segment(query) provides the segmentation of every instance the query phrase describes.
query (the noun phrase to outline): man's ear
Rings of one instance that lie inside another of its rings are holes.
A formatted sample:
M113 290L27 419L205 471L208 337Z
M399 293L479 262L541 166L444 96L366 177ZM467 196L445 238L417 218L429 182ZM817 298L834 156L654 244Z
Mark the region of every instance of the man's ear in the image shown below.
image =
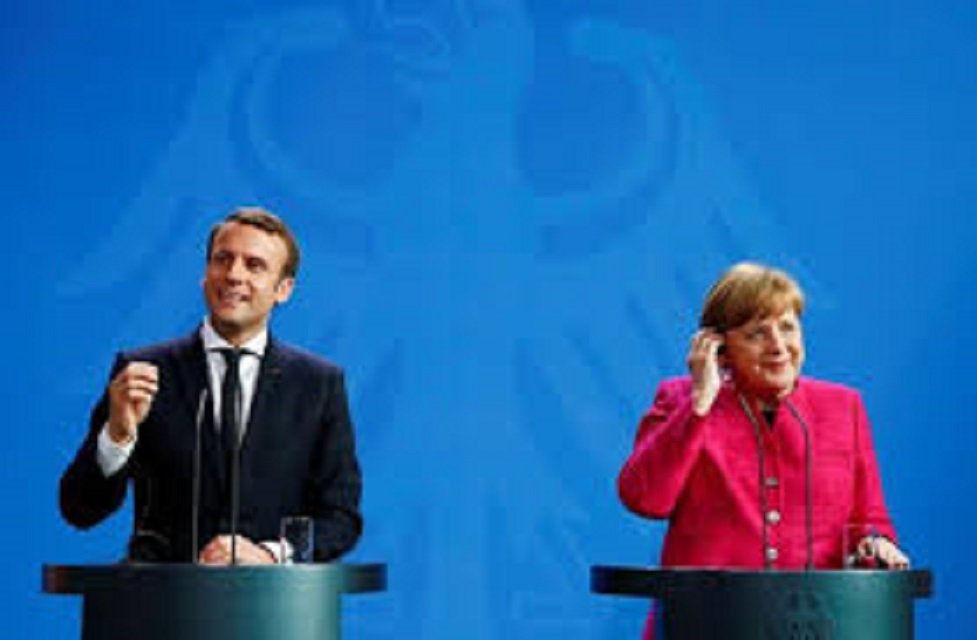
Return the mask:
M284 277L276 284L275 299L276 304L283 304L290 298L294 289L295 281L294 277Z

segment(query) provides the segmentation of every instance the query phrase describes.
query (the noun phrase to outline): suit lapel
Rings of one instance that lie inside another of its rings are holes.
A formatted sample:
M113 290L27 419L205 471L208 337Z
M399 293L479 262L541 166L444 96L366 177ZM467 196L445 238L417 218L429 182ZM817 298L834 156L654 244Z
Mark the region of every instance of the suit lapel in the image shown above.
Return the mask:
M247 426L242 443L242 468L246 465L253 455L257 455L262 449L260 444L277 422L274 412L281 407L275 402L282 381L285 359L280 348L270 336L264 356L261 361L257 383ZM242 469L243 475L247 476L247 471Z
M209 388L209 380L206 356L199 329L179 344L175 354L173 370L175 379L174 387L178 390L179 400L185 407L188 415L192 416L192 420L188 422L189 430L185 437L191 442L196 438L197 421L200 420L200 438L202 466L202 473L218 483L216 486L225 486L227 475L216 432L213 411L214 390ZM206 388L208 394L203 393Z
M207 369L206 360L199 332L195 332L192 336L188 337L178 345L174 360L175 387L178 391L181 400L185 405L190 415L196 420L200 406L203 390L208 388ZM205 415L204 424L211 422L207 420Z
M813 426L816 417L806 392L806 386L803 378L799 378L794 391L787 396L787 400L792 404L805 424L796 424L795 427L798 431L802 440L799 446L803 447L803 431L809 429L808 436L812 447L814 447L817 436L816 430ZM789 413L791 421L796 423L797 419Z

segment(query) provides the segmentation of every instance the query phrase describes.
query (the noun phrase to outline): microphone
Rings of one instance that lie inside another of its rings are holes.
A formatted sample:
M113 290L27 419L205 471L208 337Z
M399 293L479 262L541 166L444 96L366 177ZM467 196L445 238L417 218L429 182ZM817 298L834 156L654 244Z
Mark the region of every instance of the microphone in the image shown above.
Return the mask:
M800 426L803 434L805 451L805 506L806 562L805 569L809 571L814 568L813 555L813 517L812 480L812 452L809 426L789 399L784 398L783 402Z
M130 539L127 551L127 563L156 563L169 561L171 557L171 544L168 538L161 533L151 530L137 530Z
M191 541L191 563L197 563L199 555L199 522L201 479L201 443L203 419L208 397L208 388L204 386L199 396L195 420L195 437L193 455L192 482L192 504Z
M231 538L230 561L231 565L237 565L237 539L240 504L240 459L243 430L242 420L243 408L243 395L240 391L234 396L234 425L237 431L234 435L232 459L231 464L231 499L230 522L230 534ZM228 401L223 397L221 401Z
M136 521L136 525L127 545L125 563L152 563L167 562L172 560L172 544L170 538L156 529L153 523L151 507L154 501L154 484L152 478L147 478L145 485L145 498L141 512Z
M173 546L169 537L158 529L152 513L152 506L155 501L155 481L153 477L146 476L144 486L145 497L140 513L135 519L134 530L127 544L125 563L153 563L168 562L173 559ZM137 463L134 469L134 474L141 475L141 470Z

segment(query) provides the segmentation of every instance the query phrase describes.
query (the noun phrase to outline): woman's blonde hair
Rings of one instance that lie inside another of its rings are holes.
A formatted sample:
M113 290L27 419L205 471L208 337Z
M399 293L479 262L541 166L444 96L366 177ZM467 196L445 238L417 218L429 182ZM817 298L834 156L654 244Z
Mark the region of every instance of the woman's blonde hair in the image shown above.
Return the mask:
M805 301L804 295L796 281L784 271L756 263L742 262L732 266L713 285L706 296L700 318L700 327L722 332L739 327L755 317L765 317L782 313L787 310L792 310L799 316L803 313Z

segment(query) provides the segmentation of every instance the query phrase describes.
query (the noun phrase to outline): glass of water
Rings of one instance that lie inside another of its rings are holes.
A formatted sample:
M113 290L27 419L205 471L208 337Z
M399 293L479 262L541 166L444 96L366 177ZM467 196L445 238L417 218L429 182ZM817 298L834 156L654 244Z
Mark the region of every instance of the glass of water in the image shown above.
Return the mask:
M873 569L880 567L878 557L877 542L880 535L878 526L870 522L860 522L843 524L842 536L843 568L852 569L852 568Z
M281 519L280 538L287 563L305 564L313 562L314 554L314 522L311 517L303 516L291 516ZM289 556L288 549L291 552Z

